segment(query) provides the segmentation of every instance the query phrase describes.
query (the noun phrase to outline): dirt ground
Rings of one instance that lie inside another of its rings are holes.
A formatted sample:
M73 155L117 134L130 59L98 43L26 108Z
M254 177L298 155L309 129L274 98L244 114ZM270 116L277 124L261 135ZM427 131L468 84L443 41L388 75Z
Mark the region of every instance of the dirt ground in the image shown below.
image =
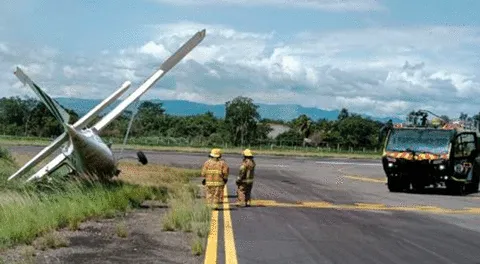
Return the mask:
M193 256L191 249L192 234L180 232L168 232L162 231L162 218L167 209L160 204L150 202L144 204L143 208L132 211L125 216L112 219L89 221L82 223L77 231L62 230L58 233L68 241L68 246L55 249L40 250L30 246L20 246L0 253L0 263L33 263L52 264L67 263L71 264L80 263L180 263L203 263L203 256Z

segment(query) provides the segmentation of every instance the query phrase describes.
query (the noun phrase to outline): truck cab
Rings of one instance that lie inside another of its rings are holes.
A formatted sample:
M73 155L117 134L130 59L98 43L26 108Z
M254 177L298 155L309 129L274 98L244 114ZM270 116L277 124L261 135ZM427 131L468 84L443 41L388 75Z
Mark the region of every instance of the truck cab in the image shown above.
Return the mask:
M452 193L463 195L469 192L478 192L479 188L480 159L479 144L476 132L460 130L456 128L406 127L392 128L388 131L385 141L382 158L382 165L387 178L388 189L392 192L409 191L411 186L415 191L420 191L431 184L435 187L444 186Z

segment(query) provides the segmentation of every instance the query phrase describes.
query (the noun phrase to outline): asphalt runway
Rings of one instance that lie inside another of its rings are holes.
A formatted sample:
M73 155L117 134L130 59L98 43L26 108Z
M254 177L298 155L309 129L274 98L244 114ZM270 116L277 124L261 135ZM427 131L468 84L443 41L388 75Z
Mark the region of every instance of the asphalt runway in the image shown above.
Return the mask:
M385 180L380 161L300 158L284 157L256 157L257 169L252 195L254 206L247 208L238 208L234 205L236 194L235 180L241 160L240 155L228 155L224 156L231 169L223 210L213 212L211 229L204 263L396 263L480 263L480 194L474 194L462 197L447 195L440 190L420 194L410 193L390 193L385 185ZM154 152L145 152L150 162L198 169L206 159L207 154L193 154ZM16 153L33 154L40 151L41 147L9 147ZM125 155L135 157L135 151L124 151Z

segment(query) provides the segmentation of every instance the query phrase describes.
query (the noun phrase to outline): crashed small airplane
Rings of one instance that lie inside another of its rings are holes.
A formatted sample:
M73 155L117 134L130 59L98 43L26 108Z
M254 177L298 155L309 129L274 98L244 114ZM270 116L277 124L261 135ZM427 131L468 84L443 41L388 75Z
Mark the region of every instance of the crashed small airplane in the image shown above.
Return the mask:
M68 124L70 116L61 106L42 90L18 67L14 73L24 85L28 84L64 128L64 132L15 173L8 178L8 181L28 171L67 142L61 153L27 180L28 182L34 179L38 179L50 174L66 164L72 173L92 175L102 179L109 179L119 174L118 163L110 147L98 136L99 132L107 126L134 102L138 99L203 40L207 31L203 29L195 34L172 55L141 85L130 95L92 127L87 128L88 124L97 117L99 113L123 94L132 85L128 80L116 91L90 111L73 125ZM148 162L143 152L139 151L137 155L139 161L144 165Z

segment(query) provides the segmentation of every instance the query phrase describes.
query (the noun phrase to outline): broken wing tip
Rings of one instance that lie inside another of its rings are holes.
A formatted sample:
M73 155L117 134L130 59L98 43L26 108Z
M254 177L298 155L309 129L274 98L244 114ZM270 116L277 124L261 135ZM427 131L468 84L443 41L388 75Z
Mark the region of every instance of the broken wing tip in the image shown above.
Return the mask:
M16 66L15 67L14 74L18 74L18 73L23 71L21 69L18 65Z

